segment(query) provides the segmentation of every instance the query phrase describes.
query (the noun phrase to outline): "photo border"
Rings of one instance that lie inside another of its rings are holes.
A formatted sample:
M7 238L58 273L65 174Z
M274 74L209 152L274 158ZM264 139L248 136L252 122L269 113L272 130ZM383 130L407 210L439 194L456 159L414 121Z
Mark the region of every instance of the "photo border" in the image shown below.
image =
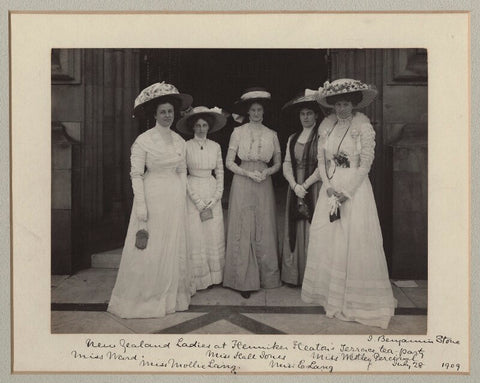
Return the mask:
M367 12L363 12L366 13L371 13L373 12L365 11ZM250 12L239 12L242 13L252 13ZM117 12L113 12L113 14L117 14ZM389 12L384 12L387 13L391 13ZM204 12L200 12L198 13L202 13ZM291 13L295 13L297 12L293 12ZM172 12L167 12L170 13ZM188 13L190 12L185 12ZM228 13L230 12L225 12ZM252 12L255 13L257 12ZM106 13L109 14L111 13ZM13 326L13 321L12 324ZM69 11L68 13L70 13ZM95 13L97 13L96 11ZM208 11L207 13L209 13ZM268 13L270 13L269 11ZM13 259L12 260L13 262ZM471 311L471 308L470 309Z

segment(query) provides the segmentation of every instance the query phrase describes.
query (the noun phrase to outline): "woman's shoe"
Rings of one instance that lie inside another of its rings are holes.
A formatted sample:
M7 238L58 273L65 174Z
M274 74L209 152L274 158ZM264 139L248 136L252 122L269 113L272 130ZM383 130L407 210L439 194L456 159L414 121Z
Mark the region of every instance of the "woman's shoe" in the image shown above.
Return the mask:
M243 291L240 293L243 298L247 299L249 298L251 294L250 291Z

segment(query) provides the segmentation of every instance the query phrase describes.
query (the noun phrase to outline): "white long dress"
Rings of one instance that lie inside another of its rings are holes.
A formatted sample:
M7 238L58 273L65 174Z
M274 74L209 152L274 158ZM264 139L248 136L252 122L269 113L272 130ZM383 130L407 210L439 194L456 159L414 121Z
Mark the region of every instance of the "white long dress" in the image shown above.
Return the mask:
M187 225L189 257L192 261L196 290L204 289L211 285L221 283L223 279L223 271L225 260L225 239L223 215L221 201L224 185L224 171L220 145L208 139L202 147L194 138L186 142L186 153L188 173L188 195L187 202L188 220ZM213 218L202 222L200 218L200 213L194 202L199 199L205 201L213 197L216 201L212 208ZM211 175L214 170L215 176Z
M168 143L160 135L161 128L157 126L138 136L131 149L131 175L134 192L134 202L118 274L108 307L108 311L122 318L138 318L161 317L173 312L187 310L194 290L186 248L186 181L185 142L176 132L170 131L172 142ZM146 249L140 250L135 247L136 232L143 227L137 217L137 210L147 207L147 226L149 237Z
M320 133L318 155L319 169L324 183L319 196L310 229L310 237L307 262L301 297L306 303L316 303L324 307L327 317L336 317L343 320L359 322L363 324L387 328L396 304L389 279L380 226L372 189L368 175L374 157L375 133L369 119L358 111L353 118L339 121L334 114L323 121L319 129ZM350 197L340 208L340 219L333 222L329 220L329 207L327 193L329 187L343 192ZM350 162L350 167L335 166L333 156L337 151L345 154Z

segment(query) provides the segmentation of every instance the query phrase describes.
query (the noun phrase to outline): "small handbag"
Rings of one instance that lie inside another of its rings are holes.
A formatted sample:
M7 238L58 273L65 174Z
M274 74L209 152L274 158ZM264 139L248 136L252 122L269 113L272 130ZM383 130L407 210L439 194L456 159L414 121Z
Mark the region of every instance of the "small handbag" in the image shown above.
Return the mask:
M200 218L202 222L206 221L213 218L213 212L211 208L209 208L202 210L200 213Z
M340 208L337 208L335 212L336 213L330 213L329 218L329 219L331 223L339 219L340 219Z
M296 220L310 220L311 218L311 214L307 204L302 200L299 199L297 203L296 212L295 216Z
M141 250L145 249L147 246L149 236L148 231L144 229L141 229L137 231L136 236L136 240L135 244L136 248L140 249Z

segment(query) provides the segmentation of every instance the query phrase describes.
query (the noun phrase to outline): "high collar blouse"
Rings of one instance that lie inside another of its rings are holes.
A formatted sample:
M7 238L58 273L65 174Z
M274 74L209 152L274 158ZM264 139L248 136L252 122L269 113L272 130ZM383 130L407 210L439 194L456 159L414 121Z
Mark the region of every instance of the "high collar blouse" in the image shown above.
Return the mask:
M263 125L257 126L248 123L234 129L230 139L229 148L237 153L238 157L243 161L261 161L268 163L272 158L275 153L280 153L280 145L276 132Z
M163 128L156 126L139 135L132 146L132 168L132 177L138 173L142 174L145 166L149 169L160 168L172 168L185 167L185 142L181 136L169 129L167 133L159 130ZM170 135L171 141L165 139Z

